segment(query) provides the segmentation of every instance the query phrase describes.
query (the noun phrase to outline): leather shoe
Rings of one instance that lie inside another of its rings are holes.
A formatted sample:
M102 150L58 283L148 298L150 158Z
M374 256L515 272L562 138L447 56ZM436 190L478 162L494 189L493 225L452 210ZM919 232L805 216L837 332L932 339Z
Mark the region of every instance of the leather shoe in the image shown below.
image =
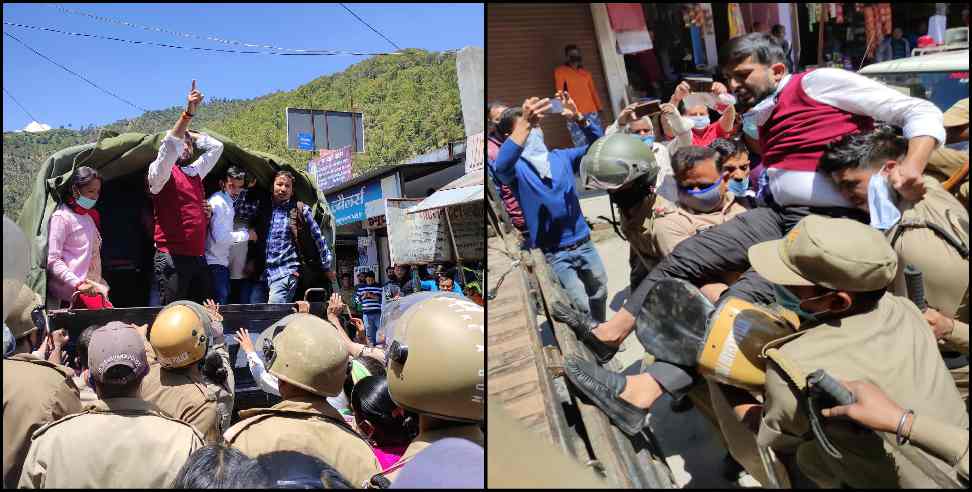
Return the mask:
M616 426L628 435L636 435L642 430L648 411L637 407L621 399L620 395L626 386L626 378L623 374L613 373L597 365L582 359L571 353L565 357L564 363L565 373L570 381L599 408L603 411Z
M592 331L598 326L597 322L587 314L579 311L560 301L555 301L551 308L551 314L555 320L562 322L572 329L576 337L592 351L598 363L603 365L611 360L619 349L611 346L596 338Z

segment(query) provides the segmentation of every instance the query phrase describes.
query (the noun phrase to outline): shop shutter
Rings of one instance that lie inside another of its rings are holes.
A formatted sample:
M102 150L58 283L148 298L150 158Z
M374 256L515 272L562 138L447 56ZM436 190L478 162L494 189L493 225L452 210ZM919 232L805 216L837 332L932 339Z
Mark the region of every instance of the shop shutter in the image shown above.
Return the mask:
M591 72L602 105L601 118L605 128L615 117L611 109L604 72L597 43L590 4L487 4L487 66L487 82L486 97L488 102L498 100L514 105L520 105L528 96L552 97L555 92L553 70L565 61L564 46L575 43L582 51L584 68ZM573 146L564 119L558 115L548 115L542 122L546 143L551 148L563 148Z

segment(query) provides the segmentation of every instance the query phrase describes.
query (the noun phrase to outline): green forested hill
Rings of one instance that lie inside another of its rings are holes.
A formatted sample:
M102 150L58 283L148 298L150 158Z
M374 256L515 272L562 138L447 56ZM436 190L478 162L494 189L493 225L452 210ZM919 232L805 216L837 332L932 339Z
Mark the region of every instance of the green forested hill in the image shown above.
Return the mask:
M292 91L278 92L247 100L208 100L198 111L191 128L209 128L230 138L244 147L269 152L303 168L313 153L286 150L285 107L295 107L334 110L348 110L353 97L354 110L364 112L365 130L365 153L355 155L353 173L357 175L377 166L397 163L463 137L463 130L454 53L438 53L408 48L399 55L373 57L336 74L318 78ZM100 127L77 129L55 129L41 133L11 132L3 134L3 212L16 220L40 165L54 152L73 145L96 141ZM170 128L184 107L148 112L133 120L122 120L102 127L119 132L155 133Z

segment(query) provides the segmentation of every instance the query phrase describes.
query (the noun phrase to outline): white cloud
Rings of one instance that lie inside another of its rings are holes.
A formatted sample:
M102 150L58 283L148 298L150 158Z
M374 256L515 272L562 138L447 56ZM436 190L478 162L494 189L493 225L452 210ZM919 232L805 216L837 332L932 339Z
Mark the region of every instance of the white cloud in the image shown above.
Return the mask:
M22 131L31 132L33 133L47 131L51 129L49 125L33 121L27 125Z

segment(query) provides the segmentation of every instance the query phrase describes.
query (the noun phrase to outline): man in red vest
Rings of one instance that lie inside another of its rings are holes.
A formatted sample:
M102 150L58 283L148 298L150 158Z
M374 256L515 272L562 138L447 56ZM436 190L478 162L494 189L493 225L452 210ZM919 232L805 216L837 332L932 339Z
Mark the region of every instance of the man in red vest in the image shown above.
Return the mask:
M624 377L569 354L565 359L565 371L573 383L583 388L615 422L625 422L629 430L644 418L648 408L665 392L677 397L686 393L698 379L692 366L705 334L705 323L684 323L686 333L662 334L648 317L639 315L652 287L662 279L675 278L700 286L733 271L743 275L721 297L732 296L763 304L777 302L774 286L750 268L747 250L756 243L781 239L801 219L810 214L852 218L868 223L868 216L855 209L827 175L816 171L826 147L846 135L871 130L876 119L901 128L908 143L907 154L883 186L908 201L917 202L925 193L922 175L930 154L946 141L942 112L929 101L910 97L874 80L842 69L825 68L794 74L787 73L783 48L767 33L753 33L731 39L721 50L720 64L743 114L744 132L757 137L768 179L768 203L680 243L636 288L623 308L612 318L601 324L563 304L554 304L554 317L568 324L602 364L611 359L624 339L633 331L657 360L642 374ZM683 300L687 305L693 301L686 296Z
M161 304L166 305L174 301L188 299L201 303L210 297L210 275L204 256L208 222L203 185L203 179L215 166L223 150L222 143L206 135L188 131L189 124L204 96L197 88L193 79L186 109L162 141L157 158L148 166L147 185L153 204L155 255L154 261L155 279L159 283ZM192 160L194 145L204 151L198 159Z

